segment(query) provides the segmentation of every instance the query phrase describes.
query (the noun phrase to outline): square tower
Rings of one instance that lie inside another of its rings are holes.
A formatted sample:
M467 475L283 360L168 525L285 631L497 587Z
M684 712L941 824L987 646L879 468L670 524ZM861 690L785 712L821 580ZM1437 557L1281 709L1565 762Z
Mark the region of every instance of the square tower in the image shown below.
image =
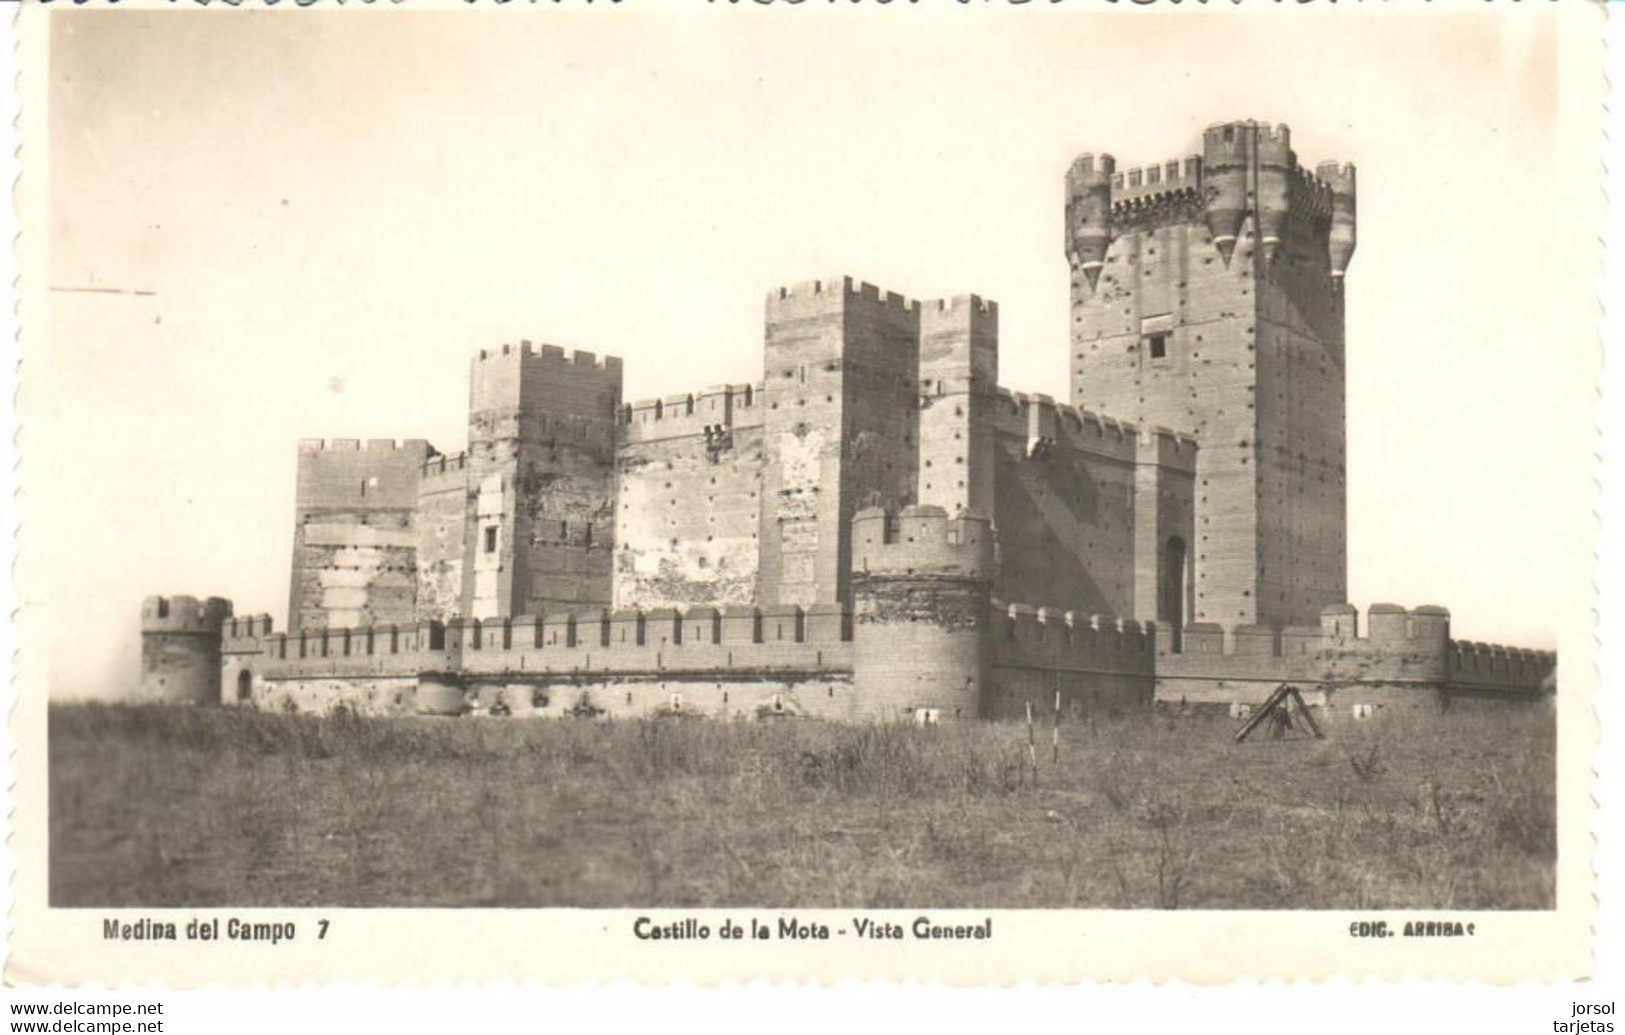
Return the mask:
M829 603L850 601L851 521L858 510L872 506L893 507L914 503L916 492L916 439L919 429L920 310L918 303L844 276L777 289L765 301L762 504L759 516L758 601L764 605Z
M288 618L290 632L328 628L347 628L415 620L416 544L415 520L420 471L432 449L426 441L309 439L299 442L295 502L296 507Z
M1346 600L1346 531L1343 276L1354 248L1354 168L1326 162L1313 174L1298 165L1287 128L1246 121L1217 124L1205 131L1201 155L1119 173L1111 156L1077 158L1067 176L1066 241L1072 288L1072 401L1077 405L1190 435L1198 441L1194 620L1235 624L1314 624L1321 607Z
M995 513L995 434L992 424L997 397L998 349L998 306L972 294L922 303L920 310L918 503L942 507L951 517L966 509L985 517Z
M614 535L614 459L622 386L621 360L542 344L538 350L527 343L480 351L472 362L470 398L461 615L483 619L610 605Z

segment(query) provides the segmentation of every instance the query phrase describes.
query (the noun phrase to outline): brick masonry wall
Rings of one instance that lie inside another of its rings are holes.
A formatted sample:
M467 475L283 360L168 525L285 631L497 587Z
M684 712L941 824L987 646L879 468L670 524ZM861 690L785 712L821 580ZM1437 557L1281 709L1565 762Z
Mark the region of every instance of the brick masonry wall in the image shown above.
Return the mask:
M944 719L979 717L988 687L984 632L995 560L994 534L985 515L960 514L950 517L943 507L923 504L892 512L870 507L858 512L852 526L854 667L866 712L873 718L904 720L922 713Z
M1258 284L1258 384L1257 389L1260 567L1257 593L1261 623L1279 625L1313 621L1320 608L1347 598L1345 373L1342 293L1330 276L1325 239L1304 218L1288 222L1282 248L1267 271L1260 265Z
M1222 627L1204 623L1185 628L1182 651L1171 651L1168 630L1159 629L1156 663L1156 698L1163 705L1258 704L1282 682L1339 695L1380 690L1415 694L1426 699L1446 697L1478 700L1546 698L1554 687L1556 658L1549 653L1448 640L1448 616L1439 609L1418 609L1409 613L1392 605L1373 605L1367 634L1358 636L1352 607L1340 615L1325 615L1320 626L1292 626L1278 632L1265 626Z
M990 718L1022 718L1030 704L1036 717L1053 717L1057 693L1063 718L1070 719L1134 714L1149 709L1152 698L1155 633L1137 622L1110 616L1070 613L1019 605L994 605L985 632L991 668L991 688L983 710Z
M621 370L619 359L526 344L481 352L472 363L470 403L468 485L476 500L464 553L463 615L484 618L611 602L614 534L614 451L620 414Z
M920 310L918 453L916 476L919 503L943 507L950 515L964 509L992 515L996 504L995 433L991 423L997 406L998 336L998 306L969 295L953 299L922 303Z
M1197 452L1194 442L1169 434L1140 435L1134 502L1134 590L1132 614L1137 618L1160 620L1181 628L1195 610L1196 489L1194 476Z
M421 692L394 705L392 695L417 685L420 676L434 673L438 698L446 684L477 696L496 686L524 686L547 692L623 686L693 686L695 702L709 701L708 713L752 712L763 703L776 712L850 718L858 714L852 687L853 655L850 617L842 608L696 609L623 610L488 622L473 621L373 629L308 631L293 636L244 632L227 638L220 668L228 701L242 702L237 690L246 675L254 706L324 713L340 702L377 714L405 714L431 704ZM657 712L670 697L639 693L631 713ZM627 712L609 701L605 709L618 714Z
M1153 434L1142 446L1140 429L1066 405L1057 406L1046 397L1000 391L989 422L993 433L995 472L995 523L999 533L999 568L993 595L1006 600L1044 601L1046 605L1084 613L1156 616L1156 588L1164 561L1160 545L1176 534L1188 543L1193 535L1193 445L1169 435Z
M415 615L417 535L415 524L420 468L431 451L426 441L373 440L363 444L356 440L306 440L299 446L289 613L290 628L349 627L394 621L411 621Z
M380 716L403 716L417 714L418 676L324 678L320 677L255 681L250 699L235 703L262 711L281 713L327 715L340 705L362 714Z
M757 584L763 460L763 440L759 407L701 412L692 416L665 407L657 418L652 407L634 407L635 418L617 451L617 525L614 561L614 605L619 608L749 604L754 601ZM708 423L693 427L696 418Z
M225 623L231 622L232 604L221 598L198 599L188 596L163 597L155 596L144 599L141 614L141 663L138 697L143 700L188 704L213 704L219 700L223 630Z
M1197 620L1252 621L1255 613L1250 596L1256 571L1255 486L1251 269L1240 256L1227 268L1193 209L1176 224L1121 231L1110 246L1097 289L1090 291L1080 273L1074 272L1073 403L1130 421L1168 428L1195 437L1200 445L1196 488L1198 523L1195 555ZM1142 329L1167 326L1165 356L1155 359L1142 344Z
M1206 175L1198 162L1184 162L1181 179L1139 171L1115 177L1110 218L1091 215L1095 248L1104 229L1111 237L1095 287L1082 268L1073 268L1073 402L1130 420L1193 435L1199 443L1193 617L1199 621L1280 625L1313 621L1319 607L1346 597L1343 467L1343 329L1341 299L1329 267L1330 194L1295 166L1286 129L1234 124L1205 134ZM1228 262L1209 227L1218 224L1237 235ZM1263 237L1281 238L1266 249Z
M936 708L944 716L1020 717L1030 702L1038 715L1050 715L1059 690L1065 718L1131 713L1155 701L1170 708L1256 706L1283 681L1303 687L1317 705L1372 700L1484 704L1549 699L1556 665L1553 654L1445 639L1448 619L1439 609L1372 608L1373 625L1363 637L1345 615L1328 616L1319 627L1189 626L1177 652L1165 625L990 602L980 623L962 607L976 588L963 580L935 579L916 564L919 576L888 579L881 595L859 583L863 612L854 616L838 606L621 610L501 621L271 634L268 615L231 620L213 648L219 678L209 680L205 654L188 653L187 664L223 701L241 703L245 677L254 706L326 711L339 700L392 715L424 706L422 695L395 706L392 696L426 673L455 673L453 694L488 695L493 687L522 687L565 694L550 715L569 710L576 690L630 686L634 701L601 705L615 714L654 714L677 692L706 714L751 714L780 694L778 712L850 719L906 719L919 708ZM968 672L981 681L975 702L954 697ZM860 620L882 604L898 612L897 620L875 624ZM926 549L921 564L943 553Z
M919 312L916 303L841 276L784 288L769 295L765 307L766 334L763 388L763 502L760 517L760 560L756 598L763 603L807 604L849 599L850 518L863 505L896 506L915 500Z
M804 676L716 672L714 679L685 673L644 673L629 677L602 678L589 675L523 680L474 680L467 692L469 700L485 710L500 704L515 715L551 718L593 715L616 718L699 717L714 719L764 719L810 717L838 720L857 719L859 695L848 673L832 671Z
M465 454L455 457L433 457L428 461L420 484L416 517L417 547L417 579L414 621L443 621L463 615L464 552L471 535L469 525L473 516L470 509Z

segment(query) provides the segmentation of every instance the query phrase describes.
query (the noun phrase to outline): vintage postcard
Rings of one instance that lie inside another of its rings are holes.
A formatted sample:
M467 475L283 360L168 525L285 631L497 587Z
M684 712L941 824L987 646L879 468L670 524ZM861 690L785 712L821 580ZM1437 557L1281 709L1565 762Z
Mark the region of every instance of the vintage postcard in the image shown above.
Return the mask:
M1573 979L1591 970L1594 481L1604 16L1600 5L1125 5L1060 3L257 6L22 6L22 34L17 754L10 982L194 985L275 981L913 979L956 984L1353 976Z

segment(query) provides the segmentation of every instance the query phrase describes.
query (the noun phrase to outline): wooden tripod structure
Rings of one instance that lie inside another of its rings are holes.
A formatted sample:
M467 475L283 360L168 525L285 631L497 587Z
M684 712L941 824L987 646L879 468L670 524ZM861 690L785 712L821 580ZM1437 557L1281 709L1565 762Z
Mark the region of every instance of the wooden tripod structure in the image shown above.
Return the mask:
M1325 739L1324 734L1313 718L1297 687L1284 683L1277 687L1260 707L1233 736L1236 742L1243 741L1267 721L1270 727L1272 739L1282 739L1286 733L1299 724L1316 739Z

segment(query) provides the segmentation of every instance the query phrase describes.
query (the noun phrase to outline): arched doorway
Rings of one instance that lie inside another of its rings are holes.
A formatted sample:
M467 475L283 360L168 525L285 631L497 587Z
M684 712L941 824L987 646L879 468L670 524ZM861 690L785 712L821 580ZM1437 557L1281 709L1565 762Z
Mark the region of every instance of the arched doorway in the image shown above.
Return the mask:
M237 680L237 700L240 704L249 702L252 697L252 674L248 669L240 670Z
M1182 651L1182 637L1187 618L1185 611L1187 548L1183 539L1178 536L1168 538L1163 551L1161 576L1159 581L1157 614L1159 620L1171 624L1171 649L1177 653Z

